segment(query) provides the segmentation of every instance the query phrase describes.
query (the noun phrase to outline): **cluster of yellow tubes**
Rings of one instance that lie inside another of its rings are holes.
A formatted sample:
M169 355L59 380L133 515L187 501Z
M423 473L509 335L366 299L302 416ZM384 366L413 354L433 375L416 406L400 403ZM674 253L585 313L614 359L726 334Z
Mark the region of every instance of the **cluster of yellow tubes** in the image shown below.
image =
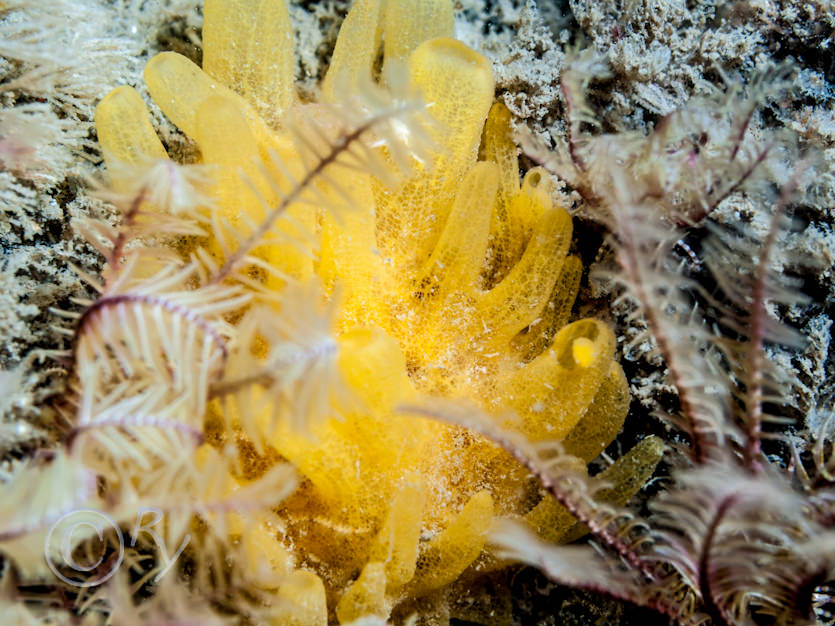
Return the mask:
M535 168L521 180L508 110L494 102L493 71L485 58L452 38L453 18L450 0L357 0L341 30L321 95L324 101L338 102L340 86L370 74L382 48L384 66L401 63L413 89L420 91L441 129L431 159L393 190L382 186L371 171L348 182L355 210L339 217L304 205L293 206L275 228L287 232L302 225L316 241L313 255L285 243L259 249L265 260L302 283L317 281L338 300L333 330L343 382L362 400L363 409L312 426L312 433L300 433L280 424L265 435L275 455L294 464L305 479L298 491L276 511L288 522L281 535L262 526L242 536L242 545L282 579L275 593L294 608L280 623L303 624L347 623L365 615L388 617L394 608L449 588L464 572L494 567L484 551L489 526L499 516L523 517L543 535L556 541L581 534L570 515L537 488L510 455L464 429L401 414L394 409L419 394L469 400L496 417L513 411L519 419L505 424L535 442L560 440L582 470L616 436L629 406L626 380L614 357L615 337L606 325L590 318L567 324L581 274L580 260L568 254L573 222L565 210L552 204L547 176ZM284 0L205 0L203 69L176 53L161 53L148 63L144 75L150 94L168 118L198 145L202 162L214 166L211 197L233 226L262 213L254 188L270 203L276 198L257 163L269 163L268 152L278 154L291 172L305 171L285 128L287 111L302 106L315 118L318 104L300 104L294 92L292 33ZM122 86L103 99L95 114L99 138L109 165L167 157L138 93ZM626 500L659 458L656 444L632 451L629 464L613 467L611 499Z

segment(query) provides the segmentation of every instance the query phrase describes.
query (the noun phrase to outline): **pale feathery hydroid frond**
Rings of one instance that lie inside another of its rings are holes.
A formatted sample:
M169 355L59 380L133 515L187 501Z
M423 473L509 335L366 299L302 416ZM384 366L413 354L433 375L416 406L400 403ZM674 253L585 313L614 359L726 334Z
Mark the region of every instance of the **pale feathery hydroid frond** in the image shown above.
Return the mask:
M167 545L179 545L190 531L192 519L197 516L214 537L214 541L230 542L230 529L245 523L247 513L268 512L298 487L298 475L293 467L285 463L278 463L254 480L243 481L236 472L237 452L233 445L219 450L206 444L176 457L163 458L153 467L139 474L127 462L115 467L110 475L114 488L122 492L113 513L121 519L135 519L141 509L161 511L166 521L163 533Z
M205 237L207 233L206 219L203 211L213 203L206 192L207 180L206 168L200 166L182 165L163 159L147 159L135 164L113 162L108 182L91 180L95 196L113 205L120 214L120 222L115 225L100 219L91 218L76 220L73 227L106 259L101 278L108 289L117 291L122 288L106 283L118 280L122 282L132 275L137 263L142 265L145 274L148 262L162 267L168 262L176 262L180 257L171 249L151 244L187 237ZM121 267L140 255L143 260L134 259L132 268Z
M786 88L791 65L780 64L765 68L753 76L745 91L737 84L726 79L727 88L723 93L707 83L700 85L709 95L693 99L684 106L662 117L647 137L635 132L600 134L582 133L582 124L595 128L600 127L597 117L587 101L585 92L590 81L610 76L609 67L599 53L589 48L576 53L563 71L560 86L569 126L568 139L558 143L555 152L548 151L522 129L521 138L525 152L564 180L592 205L613 210L612 191L628 194L631 202L648 206L669 217L689 223L700 222L724 200L760 174L775 145L787 145L775 135L766 142L758 141L749 130L761 103L779 96ZM624 188L611 175L619 169L630 172L630 184Z
M707 266L716 278L727 304L722 322L739 340L721 340L737 381L734 391L741 407L737 422L743 425L746 435L743 453L747 465L755 469L760 467L762 428L764 421L778 421L782 419L764 414L763 405L770 400L779 406L792 382L792 375L770 366L766 353L766 344L781 344L797 348L803 345L803 339L796 330L776 321L770 312L775 306L790 307L804 304L807 299L799 290L799 282L786 273L794 263L777 245L779 235L791 227L785 212L809 162L805 160L797 164L789 179L772 205L765 233L761 236L751 235L744 226L741 233L733 233L731 228L714 228L704 243ZM735 280L723 280L719 277L733 275Z
M149 206L148 213L159 219L169 215L181 218L190 218L195 221L206 220L200 209L213 206L214 201L209 190L211 167L198 164L181 164L169 159L151 158L142 158L133 163L125 163L105 155L108 165L106 181L93 181L94 195L112 204L118 208L129 207L135 198L142 196Z
M123 508L130 513L144 502L164 514L166 522L163 531L166 545L183 545L188 537L185 554L197 589L209 585L219 594L241 594L251 601L257 585L265 582L254 575L260 571L253 561L260 558L259 554L239 549L239 539L251 532L261 532L263 523L275 529L282 527L271 511L298 487L299 479L295 469L288 464L278 463L255 479L244 482L237 473L238 451L233 445L219 450L205 445L180 466L160 466L154 475L147 476L147 486L156 485L157 499L152 498L154 491L146 491L143 498L125 498Z
M645 597L646 583L634 572L609 563L597 553L585 546L563 546L551 544L540 539L530 528L512 520L500 520L490 531L489 541L498 557L508 559L538 568L550 579L556 583L605 595L623 601L653 608L671 617L677 616L678 610L672 606L668 606L657 598Z
M653 553L658 562L673 566L700 598L711 618L733 623L744 623L750 614L771 614L783 620L777 623L794 623L809 606L802 608L793 595L808 576L807 562L797 550L823 530L809 515L808 503L772 468L764 468L765 474L752 474L730 461L677 473L676 486L652 503L655 541Z
M195 432L200 432L207 403L209 383L220 378L228 355L227 344L231 328L224 316L241 309L251 299L233 286L189 287L200 275L196 262L165 267L154 275L144 278L132 275L138 264L134 257L111 286L125 291L109 291L77 317L73 350L74 378L70 385L79 391L75 402L76 414L72 421L71 442L80 446L90 438L104 446L118 459L129 452L137 461L143 449L167 450L172 455L182 446L181 438L195 442Z
M278 464L255 480L240 482L234 477L236 453L233 449L219 451L204 445L198 450L158 458L152 467L139 470L133 459L126 457L121 461L112 461L106 472L76 450L71 453L60 450L36 463L24 466L13 478L8 492L16 505L4 519L0 531L0 551L9 556L26 579L33 580L47 575L43 549L69 551L101 548L100 541L112 543L114 548L125 550L126 566L132 553L145 550L145 560L163 545L171 558L185 550L196 577L211 568L234 580L245 581L249 555L241 555L233 565L223 555L234 553L234 538L245 532L259 515L266 515L299 485L295 470L289 464ZM140 568L147 580L171 565L157 554ZM82 529L68 534L65 526L56 527L54 540L47 529L59 521ZM49 551L51 560L57 568L67 559ZM108 497L103 499L97 495L97 487L108 487ZM107 455L111 450L102 446L96 454ZM103 519L103 535L94 536ZM67 573L76 580L79 570ZM210 542L217 550L205 549ZM50 488L33 488L47 483Z
M82 100L90 101L101 93L102 86L111 83L94 81L91 69L105 70L113 76L126 69L129 64L125 50L136 50L138 43L124 36L105 35L107 20L113 17L106 12L64 0L57 3L52 12L44 13L37 3L14 0L3 6L0 56L20 62L25 69L21 75L3 84L0 92L21 91L79 108ZM79 31L86 32L87 37L82 37Z
M45 528L56 521L63 515L79 508L96 496L96 477L93 471L83 465L78 457L60 449L50 453L44 453L18 465L3 487L4 501L3 513L0 517L0 542L18 537L34 530Z
M124 81L135 68L135 55L141 55L145 32L142 27L131 29L132 23L113 6L61 0L50 5L51 11L45 11L41 3L24 0L5 1L0 11L0 57L8 60L3 69L0 90L11 101L25 102L0 111L0 159L11 171L40 185L56 185L69 171L76 170L79 157L89 160L89 154L95 154L96 146L90 134L94 101L102 95L105 86ZM159 13L158 5L147 14ZM16 129L14 125L19 122L24 124Z
M81 140L80 134L70 120L58 118L51 110L48 104L35 102L24 104L9 108L0 108L0 166L20 177L38 182L55 182L55 177L47 172L58 171L71 166L71 155L56 147L75 135L77 142Z
M96 591L95 595L87 601L89 605L100 604L105 607L113 626L146 626L150 624L177 624L181 626L231 626L236 622L232 617L222 615L208 607L204 596L195 593L179 581L166 581L148 601L135 602L135 591L128 575L120 572L110 580L106 586Z
M210 396L221 400L226 408L222 414L237 416L238 424L259 450L279 424L289 425L293 431L307 433L310 425L331 417L338 417L340 409L344 411L357 406L357 402L343 382L337 366L338 346L333 325L334 303L324 304L323 296L318 290L290 284L283 291L277 305L282 315L277 315L272 307L259 306L250 310L237 326L235 343L230 346L230 357L225 369L225 376L210 386ZM257 343L268 346L267 352L261 357L254 356Z
M619 272L610 276L622 290L621 299L628 299L636 309L634 316L643 315L648 323L648 333L634 338L635 343L651 338L669 369L671 379L679 396L682 418L671 420L690 437L694 458L704 458L730 441L741 441L741 436L727 417L730 393L728 379L724 374L717 354L709 349L714 336L711 329L693 314L694 308L686 290L696 286L680 274L670 257L675 240L664 220L652 219L658 216L651 208L615 197L616 209L611 212L615 235L612 244L617 252ZM617 188L627 188L629 184L623 172L618 182Z
M105 294L78 317L74 353L82 381L97 388L119 378L136 380L144 375L161 382L166 382L175 390L187 391L200 384L205 385L217 372L226 356L226 338L230 330L223 316L242 308L250 298L233 287L215 286L187 289L188 282L197 272L194 262L180 268L167 266L152 277L133 285L122 276L130 289Z

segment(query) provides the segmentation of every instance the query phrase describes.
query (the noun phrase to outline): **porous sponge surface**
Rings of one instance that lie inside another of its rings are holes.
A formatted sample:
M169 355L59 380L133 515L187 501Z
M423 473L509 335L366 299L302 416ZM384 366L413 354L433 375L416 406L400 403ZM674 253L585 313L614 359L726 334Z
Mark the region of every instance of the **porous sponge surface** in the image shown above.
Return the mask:
M345 21L322 92L323 100L338 101L340 85L353 84L371 71L382 45L384 67L402 62L411 87L422 93L433 121L431 155L392 190L372 172L360 172L344 182L354 210L339 215L310 205L294 204L273 228L282 238L257 250L259 257L295 281L320 283L337 309L332 331L338 350L337 369L359 403L334 407L334 416L300 433L286 422L272 423L269 405L259 417L267 447L296 466L306 481L278 511L287 525L277 542L283 579L277 594L299 608L282 623L348 622L366 615L388 616L394 606L449 586L482 555L488 529L495 516L524 516L544 534L558 538L574 524L556 504L543 497L511 456L467 430L400 413L396 408L420 395L468 399L532 441L564 440L569 452L586 462L598 455L617 433L628 407L626 381L614 357L615 339L608 326L590 318L567 324L582 270L578 259L567 255L573 226L567 211L553 204L547 175L535 168L521 180L508 110L493 101L493 75L487 60L452 38L452 6L447 0L358 0ZM298 180L308 167L296 152L286 126L287 112L299 107L315 118L318 105L297 103L292 86L292 33L284 1L205 0L204 68L174 53L159 54L144 69L149 92L166 115L199 145L203 163L214 165L211 195L232 228L263 216L262 202L274 204L285 175L270 168L272 152ZM122 86L103 99L96 116L99 138L109 163L166 157L139 95ZM230 243L216 240L208 248L221 259ZM269 289L285 290L287 281L265 278ZM250 451L243 457L253 468L265 458ZM261 546L267 537L248 539ZM334 194L324 182L321 194ZM217 404L213 411L234 410Z

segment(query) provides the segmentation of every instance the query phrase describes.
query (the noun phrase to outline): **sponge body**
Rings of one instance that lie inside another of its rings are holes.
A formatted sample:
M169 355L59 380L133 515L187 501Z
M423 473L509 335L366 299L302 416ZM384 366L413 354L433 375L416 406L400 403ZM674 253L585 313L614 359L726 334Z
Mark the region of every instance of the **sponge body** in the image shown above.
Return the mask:
M568 212L555 205L541 170L530 171L521 182L508 109L494 102L493 70L485 58L452 38L452 6L447 0L358 0L344 22L322 91L324 101L338 102L343 85L360 90L382 48L384 72L403 67L411 91L422 93L433 125L405 131L427 133L433 148L394 189L372 172L359 172L342 183L339 195L349 197L354 210L337 216L325 207L294 203L275 224L270 242L257 247L256 255L287 279L265 279L265 286L280 293L290 281L321 284L336 311L331 331L338 350L337 367L343 383L359 401L350 407L333 406L333 416L300 433L287 422L273 423L274 407L266 405L258 418L265 446L296 466L306 481L277 512L287 520L283 538L305 569L295 570L278 589L278 596L299 611L281 623L325 623L329 617L346 622L368 615L387 617L395 606L446 588L478 560L495 516L525 516L546 535L560 535L573 525L537 489L509 454L463 429L403 414L398 407L419 397L436 396L470 401L534 441L566 441L572 453L588 462L616 435L628 408L626 381L614 359L615 337L605 324L591 319L567 324L581 273L579 260L568 255L572 226ZM211 195L230 232L209 242L206 248L221 262L233 247L236 229L259 220L311 167L295 150L290 127L294 109L316 119L320 108L297 102L292 83L292 35L284 1L206 0L203 69L171 52L151 59L144 73L152 97L169 119L198 144L203 162L212 166ZM101 101L95 120L108 162L166 158L139 95L122 86ZM318 190L325 199L338 195L324 181ZM655 465L651 453L640 460L641 467ZM234 410L215 402L213 412Z

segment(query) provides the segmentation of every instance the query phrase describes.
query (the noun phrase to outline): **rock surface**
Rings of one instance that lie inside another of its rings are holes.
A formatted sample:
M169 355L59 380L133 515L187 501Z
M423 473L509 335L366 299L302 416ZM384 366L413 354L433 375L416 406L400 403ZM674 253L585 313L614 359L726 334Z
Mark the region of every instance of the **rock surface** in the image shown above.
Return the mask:
M795 69L786 99L770 102L754 120L753 133L759 128L784 128L792 131L811 160L815 184L801 191L791 209L796 225L778 244L794 264L783 269L795 276L807 303L774 314L807 338L800 350L774 347L769 358L793 378L790 395L785 401L795 422L790 431L801 448L808 439L807 430L817 428L835 399L835 353L830 349L835 298L835 14L826 0L796 0L717 3L705 0L640 0L625 3L613 0L519 0L456 0L457 37L489 57L495 69L498 97L507 104L515 120L551 146L567 134L559 81L566 60L578 46L591 46L607 60L610 76L591 84L590 101L603 132L650 130L660 118L695 96L704 95L733 83L748 85L757 72L776 62L790 61ZM7 400L0 407L0 448L7 453L25 451L30 441L42 435L38 404L62 383L55 361L35 359L33 351L67 349L67 339L53 330L53 309L78 310L71 298L93 296L69 265L95 276L101 260L72 230L73 219L108 211L89 191L88 180L98 174L100 161L91 117L96 103L113 86L129 83L145 95L140 69L157 51L175 50L200 61L200 3L193 0L154 0L143 3L113 3L102 0L58 0L51 19L33 1L17 0L0 9L0 273L0 389ZM350 0L296 1L291 4L297 43L296 76L302 98L315 95ZM635 610L600 604L596 598L548 589L539 595L540 578L526 572L513 588L518 592L514 616L521 623L639 623ZM623 351L633 395L633 414L621 444L650 431L666 433L649 412L670 405L672 390L665 383L661 364L646 357L647 345ZM638 331L626 324L626 310L605 310L608 294L587 280L579 311L613 319L625 344ZM713 217L719 223L762 220L761 212L742 192L728 198ZM147 100L168 152L187 160L193 156L193 148ZM598 227L579 223L577 246L589 259L607 260ZM775 171L772 178L779 186L782 174Z

